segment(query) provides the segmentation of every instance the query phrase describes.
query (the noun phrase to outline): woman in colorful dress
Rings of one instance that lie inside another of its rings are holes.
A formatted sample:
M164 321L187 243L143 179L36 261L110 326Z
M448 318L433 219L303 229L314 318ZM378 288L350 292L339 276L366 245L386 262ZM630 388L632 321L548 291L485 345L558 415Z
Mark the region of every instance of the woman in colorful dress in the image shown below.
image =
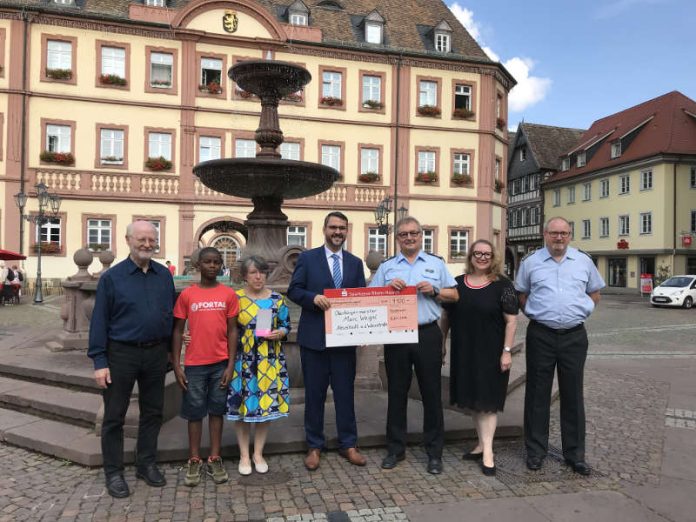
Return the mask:
M258 256L250 256L241 263L241 275L245 282L244 288L237 291L240 309L237 320L240 328L238 349L227 404L227 419L234 421L240 453L238 470L241 475L249 475L252 471L252 459L257 473L268 472L268 465L263 456L269 421L287 416L289 411L289 382L285 358L281 342L290 330L289 312L283 296L266 287L266 279L269 267L265 260ZM249 448L251 424L255 424L253 457L251 459Z
M445 312L442 317L441 324L446 339L448 329L452 329L450 357L450 403L463 409L472 415L478 435L478 445L464 455L464 459L479 461L484 474L491 477L496 473L493 450L493 440L497 423L497 412L504 409L511 364L511 349L514 339L518 309L518 301L512 282L501 274L502 261L490 242L483 240L476 240L468 251L466 273L455 278L458 285L459 299L457 303L443 305Z

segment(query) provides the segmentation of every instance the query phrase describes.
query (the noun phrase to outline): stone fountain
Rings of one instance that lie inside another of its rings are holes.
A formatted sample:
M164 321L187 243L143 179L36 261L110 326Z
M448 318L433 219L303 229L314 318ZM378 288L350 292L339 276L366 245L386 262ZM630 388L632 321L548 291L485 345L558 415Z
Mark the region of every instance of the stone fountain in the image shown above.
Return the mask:
M289 282L295 258L302 249L298 247L288 247L286 239L288 220L281 207L284 200L307 197L328 190L339 177L339 173L331 167L309 162L283 159L277 149L284 142L283 134L279 125L278 104L283 97L301 90L311 79L310 73L303 67L286 62L269 60L252 60L238 63L229 69L228 76L242 89L260 98L262 108L259 126L254 137L260 148L255 158L230 158L207 161L196 165L193 170L205 186L222 193L251 199L255 209L247 216L248 241L242 256L259 255L267 260L271 268L268 283L278 289Z

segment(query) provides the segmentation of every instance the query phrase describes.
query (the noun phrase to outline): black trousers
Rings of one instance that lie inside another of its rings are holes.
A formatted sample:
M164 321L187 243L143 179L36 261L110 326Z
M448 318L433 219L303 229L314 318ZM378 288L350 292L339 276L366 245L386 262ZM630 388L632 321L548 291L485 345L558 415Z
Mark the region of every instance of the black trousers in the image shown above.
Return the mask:
M442 333L436 322L419 329L419 342L415 344L403 344L385 345L384 350L385 365L388 382L388 405L386 435L388 454L402 455L406 449L407 435L407 414L408 394L412 379L413 370L415 370L424 408L423 431L424 444L429 457L441 458L444 444L444 425L441 395L442 341Z
M528 456L545 457L548 450L549 424L551 394L555 368L557 368L559 386L562 445L564 457L573 462L585 460L585 419L583 386L584 370L588 347L587 333L584 327L566 334L558 334L534 322L530 322L526 336L526 366L527 372L524 420L525 443Z
M104 414L101 437L104 472L108 476L123 472L123 451L124 439L123 428L134 384L137 382L139 390L139 405L140 413L136 453L137 467L155 463L158 437L163 417L164 385L168 355L166 342L147 348L142 348L110 341L107 352L111 378L111 382L103 392Z

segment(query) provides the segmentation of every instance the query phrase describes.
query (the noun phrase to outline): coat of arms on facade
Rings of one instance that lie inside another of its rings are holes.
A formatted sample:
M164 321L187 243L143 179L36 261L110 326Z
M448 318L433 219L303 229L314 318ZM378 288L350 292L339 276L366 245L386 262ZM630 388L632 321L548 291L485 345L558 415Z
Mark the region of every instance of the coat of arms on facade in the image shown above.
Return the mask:
M230 10L226 10L223 19L223 28L226 32L231 33L237 32L238 24L238 18L236 12Z

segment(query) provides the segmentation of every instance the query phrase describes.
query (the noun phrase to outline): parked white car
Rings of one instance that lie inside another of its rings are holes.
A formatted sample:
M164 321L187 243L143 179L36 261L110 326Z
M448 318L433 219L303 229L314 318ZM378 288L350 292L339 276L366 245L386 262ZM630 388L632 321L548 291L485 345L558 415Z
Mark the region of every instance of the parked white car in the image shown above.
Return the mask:
M682 307L688 309L692 308L696 300L696 275L680 275L671 277L658 286L654 288L651 294L650 301L653 306L665 306Z

